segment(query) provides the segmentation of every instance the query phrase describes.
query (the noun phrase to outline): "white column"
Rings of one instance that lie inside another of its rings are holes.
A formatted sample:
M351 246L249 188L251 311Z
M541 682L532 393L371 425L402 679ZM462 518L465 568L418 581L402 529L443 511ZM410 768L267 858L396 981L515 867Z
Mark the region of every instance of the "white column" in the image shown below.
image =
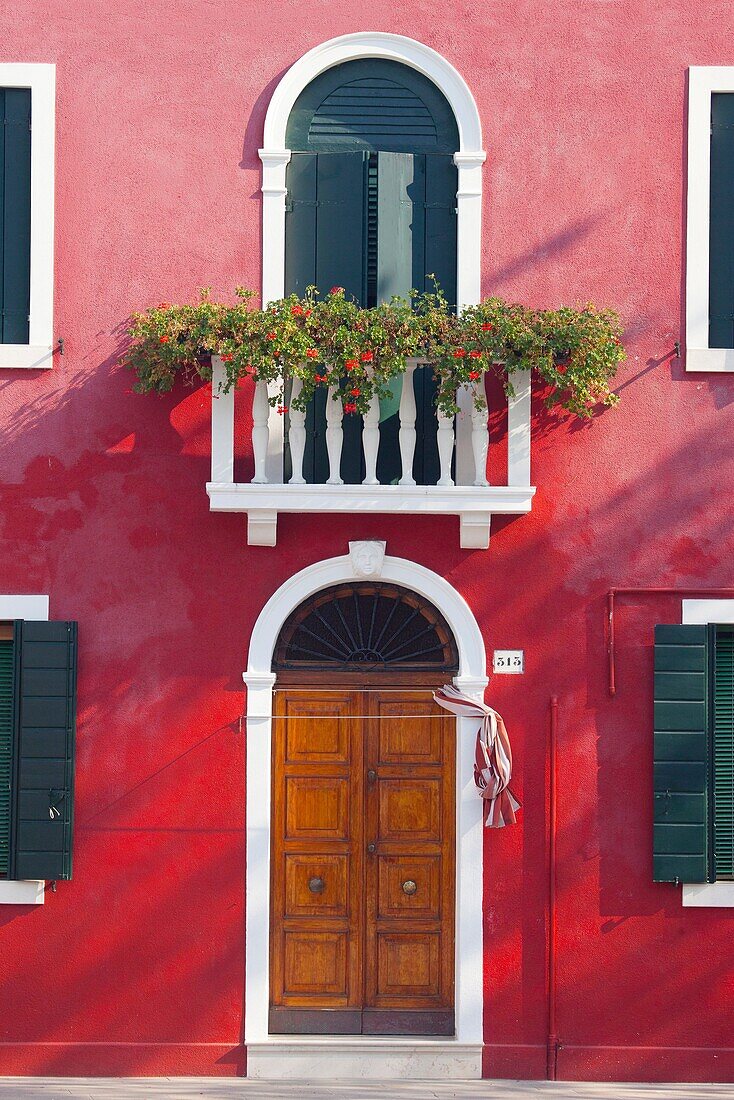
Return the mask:
M306 431L305 427L306 413L294 407L294 399L300 395L304 384L300 378L294 378L292 384L289 416L290 420L289 431L289 442L292 467L291 484L305 484L302 469L306 438Z
M402 380L402 390L399 408L399 441L402 475L399 481L399 485L416 485L412 472L416 443L416 406L414 388L414 373L416 365L416 361L408 361Z
M272 695L275 674L246 672L243 677L247 686L247 721L246 725L247 753L246 785L247 827L246 916L246 965L247 997L245 1022L247 1042L263 1041L268 1038L269 978L270 949L269 936L270 852L271 733Z
M343 485L343 480L340 475L340 467L343 438L342 422L343 418L343 409L338 387L330 386L328 392L326 406L326 418L327 422L326 439L327 451L329 462L329 477L326 484L337 485Z
M233 483L234 443L234 406L235 392L234 387L227 393L222 392L222 387L226 379L225 368L218 356L212 356L212 458L211 481L215 483Z
M268 150L260 149L259 154L262 164L262 224L263 228L262 275L262 304L264 309L269 302L282 298L284 294L284 284L286 170L291 154L287 149ZM265 474L268 483L283 483L284 426L282 416L278 415L276 408L271 408L269 415L269 432ZM271 393L275 393L275 387L271 387Z
M379 484L376 472L379 442L379 423L380 413L378 396L374 395L370 402L369 408L363 419L362 443L365 461L366 474L362 484L375 485Z
M267 484L266 463L268 449L269 433L268 421L270 410L267 384L263 381L258 381L255 386L252 411L253 415L253 425L252 436L255 471L252 481L255 484Z
M514 390L514 396L508 398L508 486L529 486L531 482L530 455L531 429L531 377L530 370L514 373L511 379Z
M473 485L477 487L487 486L486 467L489 441L488 424L488 407L477 408L472 396L472 408L471 412L472 430L471 442L474 466L474 476ZM477 384L478 396L486 398L485 383L485 376L483 372Z
M437 438L440 466L440 475L437 485L442 486L452 486L454 482L451 476L451 469L454 441L454 416L447 416L437 409Z
M458 171L457 206L457 308L459 312L466 306L478 304L481 298L482 167L487 154L482 150L466 153L456 152L453 159ZM472 429L471 394L462 387L459 391L457 401L460 411L456 419L456 480L458 485L470 485L474 482L475 470L471 441Z

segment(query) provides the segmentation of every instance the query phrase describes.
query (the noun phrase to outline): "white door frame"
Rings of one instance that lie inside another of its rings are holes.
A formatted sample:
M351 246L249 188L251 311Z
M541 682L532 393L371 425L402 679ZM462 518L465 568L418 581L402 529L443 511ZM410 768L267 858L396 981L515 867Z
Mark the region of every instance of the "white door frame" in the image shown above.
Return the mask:
M270 100L264 124L263 147L258 151L262 164L262 306L283 297L285 284L285 234L286 168L292 153L286 146L286 133L289 116L298 96L311 82L328 69L348 61L371 58L392 60L416 70L433 82L446 98L455 116L459 137L459 148L453 157L457 170L457 309L477 304L481 297L482 167L486 158L482 145L481 121L473 95L460 73L440 54L422 43L400 35L381 32L359 32L338 37L319 44L296 61L281 79ZM473 468L470 463L471 403L469 392L462 386L457 400L465 415L457 419L457 432L463 443L457 450L458 484L471 484ZM279 483L282 479L283 419L274 408L270 414L267 471L268 482Z
M273 1069L272 1057L277 1049L280 1069L285 1048L307 1045L310 1040L268 1035L270 935L271 763L274 674L271 669L273 652L281 629L288 616L309 597L325 588L356 579L352 558L348 555L327 559L306 567L283 583L263 607L251 635L247 671L242 675L247 687L246 732L246 844L246 969L245 1042L248 1048L248 1076L267 1076ZM462 1050L456 1076L480 1076L483 1029L483 948L482 919L483 869L482 802L472 781L477 721L457 718L456 899L455 1039L433 1045ZM453 632L459 655L459 671L453 682L461 690L480 699L487 684L485 648L479 627L468 604L446 579L417 563L386 555L378 579L410 589L424 597L441 612ZM350 1050L376 1050L385 1044L357 1036L346 1037ZM415 1050L422 1042L407 1038L402 1044L411 1050L413 1060L399 1066L400 1074L410 1076ZM357 1076L366 1070L345 1058L345 1075ZM327 1076L340 1076L337 1064L329 1063ZM415 1075L426 1074L426 1066L415 1065ZM393 1054L402 1041L389 1040ZM381 1057L382 1074L386 1076L383 1050ZM325 1045L323 1036L312 1044ZM333 1049L339 1040L327 1040Z

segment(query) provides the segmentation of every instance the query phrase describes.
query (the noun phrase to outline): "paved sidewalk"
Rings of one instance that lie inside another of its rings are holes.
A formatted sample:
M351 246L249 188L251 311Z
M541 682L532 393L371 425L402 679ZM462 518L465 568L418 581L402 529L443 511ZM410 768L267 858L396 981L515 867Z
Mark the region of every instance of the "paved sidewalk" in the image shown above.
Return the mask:
M652 1085L607 1083L482 1081L462 1082L401 1082L397 1081L341 1082L337 1084L316 1084L305 1082L265 1082L240 1079L184 1078L125 1079L77 1078L6 1078L0 1078L0 1100L150 1100L232 1100L236 1097L246 1100L394 1100L512 1100L544 1098L555 1100L706 1100L734 1100L734 1084L689 1085L677 1084Z

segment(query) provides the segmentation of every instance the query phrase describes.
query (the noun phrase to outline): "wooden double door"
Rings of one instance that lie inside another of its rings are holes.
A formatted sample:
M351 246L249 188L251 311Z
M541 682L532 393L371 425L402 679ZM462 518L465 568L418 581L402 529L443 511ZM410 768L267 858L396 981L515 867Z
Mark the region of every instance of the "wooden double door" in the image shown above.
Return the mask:
M277 690L273 760L271 882L270 1033L454 1035L455 875L455 722L433 702L430 689L361 687L290 688Z

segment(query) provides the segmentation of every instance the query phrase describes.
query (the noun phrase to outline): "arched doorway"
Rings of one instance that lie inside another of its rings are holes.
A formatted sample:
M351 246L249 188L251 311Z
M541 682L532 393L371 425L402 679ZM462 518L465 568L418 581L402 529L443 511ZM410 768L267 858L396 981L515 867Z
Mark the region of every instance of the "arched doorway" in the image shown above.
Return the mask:
M247 818L245 1039L248 1077L336 1079L363 1076L413 1078L439 1076L461 1078L481 1077L482 1021L482 939L483 841L481 806L472 781L476 724L466 719L456 719L455 886L456 891L454 977L455 1035L451 1037L413 1038L358 1036L274 1035L269 1030L271 940L273 935L270 897L273 808L271 804L275 686L277 673L272 671L272 662L284 623L312 595L353 580L361 574L352 555L347 554L315 562L284 581L264 606L252 632L244 678L247 688ZM415 562L387 555L372 578L407 589L425 598L443 617L457 646L459 671L452 680L460 690L480 697L487 683L485 648L472 610L448 581Z
M276 675L272 774L270 1032L278 1034L454 1035L455 859L455 723L432 701L432 691L459 671L456 645L445 619L423 596L391 584L356 580L317 592L293 612L281 630L272 665Z

